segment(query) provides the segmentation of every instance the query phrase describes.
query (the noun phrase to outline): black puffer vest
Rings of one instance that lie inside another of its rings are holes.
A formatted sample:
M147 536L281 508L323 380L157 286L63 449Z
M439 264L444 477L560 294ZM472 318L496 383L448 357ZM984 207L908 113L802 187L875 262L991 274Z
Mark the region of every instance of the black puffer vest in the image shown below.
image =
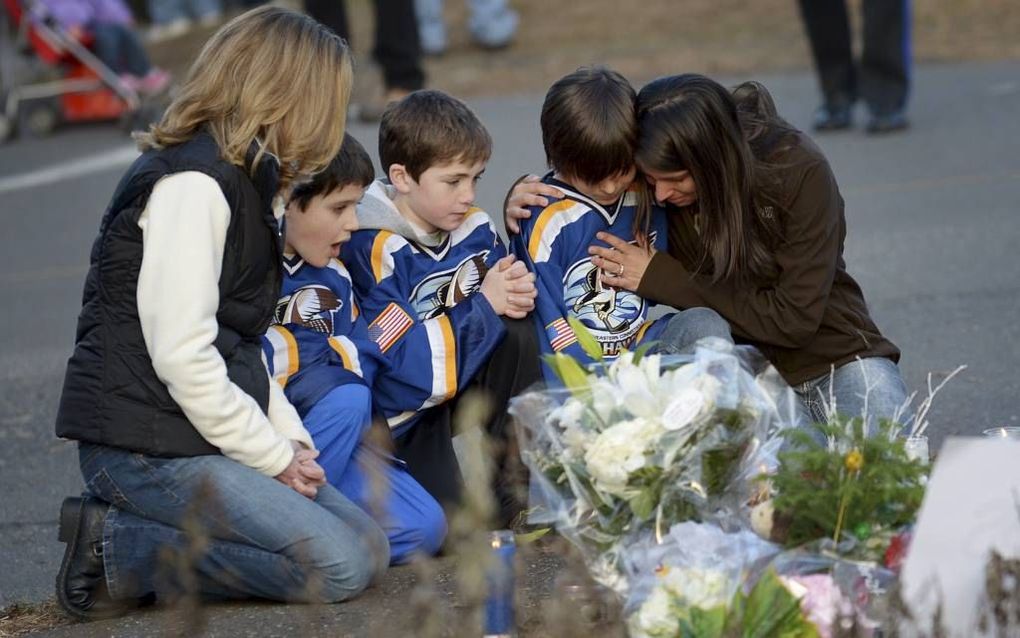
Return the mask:
M269 380L261 359L260 337L268 327L281 282L281 246L271 203L278 186L278 167L274 158L264 155L252 179L251 172L222 160L214 138L203 133L184 144L142 154L121 180L105 215L92 250L77 329L75 349L68 363L56 425L57 436L108 445L157 456L191 456L220 453L195 430L155 373L141 332L135 292L143 253L142 232L137 223L156 182L166 175L197 170L217 180L231 211L219 284L218 333L215 345L226 362L229 379L254 398L265 413L268 405Z

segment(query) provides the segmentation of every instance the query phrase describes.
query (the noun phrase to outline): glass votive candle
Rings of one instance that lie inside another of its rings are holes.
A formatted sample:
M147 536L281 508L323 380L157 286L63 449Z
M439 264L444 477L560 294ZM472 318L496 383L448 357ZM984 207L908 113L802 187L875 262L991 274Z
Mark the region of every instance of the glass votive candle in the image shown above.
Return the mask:
M1000 427L989 428L982 431L985 437L1010 440L1020 440L1020 426L1002 426Z
M905 451L908 458L926 463L930 462L930 454L928 438L926 435L911 435L906 437L904 444Z

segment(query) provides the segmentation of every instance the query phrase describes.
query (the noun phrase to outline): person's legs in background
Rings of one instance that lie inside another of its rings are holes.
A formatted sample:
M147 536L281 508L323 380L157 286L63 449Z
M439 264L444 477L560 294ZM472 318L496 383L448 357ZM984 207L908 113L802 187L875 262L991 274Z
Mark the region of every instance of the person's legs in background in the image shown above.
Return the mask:
M909 88L911 59L910 14L909 0L865 0L862 5L863 37L863 49L860 68L860 90L871 114L867 129L870 133L884 133L903 129L909 125L905 112Z
M387 103L398 100L413 91L423 88L425 83L425 76L421 61L421 48L414 4L414 0L374 0L376 27L373 56L382 68L386 92L385 99Z
M509 46L515 35L519 21L519 16L508 4L507 0L468 0L470 15L468 26L475 41L481 46L488 49L497 49Z
M824 101L815 113L814 128L818 131L839 130L849 128L852 123L852 107L857 97L857 77L852 52L852 41L848 11L845 0L799 0L800 10L808 37Z
M418 24L419 37L423 53L427 55L438 55L444 52L447 47L447 31L443 11L443 0L415 0L414 3Z

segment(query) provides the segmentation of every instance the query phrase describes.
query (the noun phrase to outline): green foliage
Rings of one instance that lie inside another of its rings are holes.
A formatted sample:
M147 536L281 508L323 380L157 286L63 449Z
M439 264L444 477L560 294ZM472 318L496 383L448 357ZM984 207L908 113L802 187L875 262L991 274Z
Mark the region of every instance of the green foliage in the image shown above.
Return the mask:
M833 535L839 525L844 530L889 530L913 521L923 498L926 469L924 465L907 457L902 439L896 436L900 425L883 419L871 436L865 436L862 419L837 416L832 423L814 424L813 429L824 438L831 440L831 444L819 443L811 432L797 429L787 433L793 448L779 454L780 466L773 480L776 514L790 521L786 545L793 546ZM862 462L858 471L847 470L847 455L856 450L861 454ZM843 519L839 521L841 502L844 506Z
M708 610L697 608L688 608L680 618L680 638L722 637L727 618L726 617L727 611L725 606L721 605Z
M594 361L599 362L603 362L603 354L602 347L582 322L574 317L568 316L567 321L584 352Z
M726 638L818 638L818 631L802 614L799 602L779 579L774 569L770 568L761 577L746 597L739 589L732 603L726 626Z
M574 358L562 353L556 353L552 355L544 355L544 359L564 384L575 396L582 395L589 390L590 386L587 374L584 369Z

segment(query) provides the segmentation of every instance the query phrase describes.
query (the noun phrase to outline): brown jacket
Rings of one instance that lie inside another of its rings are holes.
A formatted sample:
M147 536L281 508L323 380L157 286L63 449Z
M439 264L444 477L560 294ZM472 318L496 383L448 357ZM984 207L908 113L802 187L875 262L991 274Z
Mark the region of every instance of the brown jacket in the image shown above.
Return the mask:
M886 357L898 362L899 348L882 336L868 312L861 288L846 271L843 252L846 229L843 202L830 166L820 151L804 134L798 134L795 146L769 159L785 167L782 222L783 238L774 251L780 274L769 285L737 284L726 281L712 283L708 276L692 274L694 264L689 247L697 232L690 214L673 208L669 214L669 253L656 252L637 289L643 297L679 308L709 306L730 322L735 339L758 346L792 386L818 377L858 357Z

